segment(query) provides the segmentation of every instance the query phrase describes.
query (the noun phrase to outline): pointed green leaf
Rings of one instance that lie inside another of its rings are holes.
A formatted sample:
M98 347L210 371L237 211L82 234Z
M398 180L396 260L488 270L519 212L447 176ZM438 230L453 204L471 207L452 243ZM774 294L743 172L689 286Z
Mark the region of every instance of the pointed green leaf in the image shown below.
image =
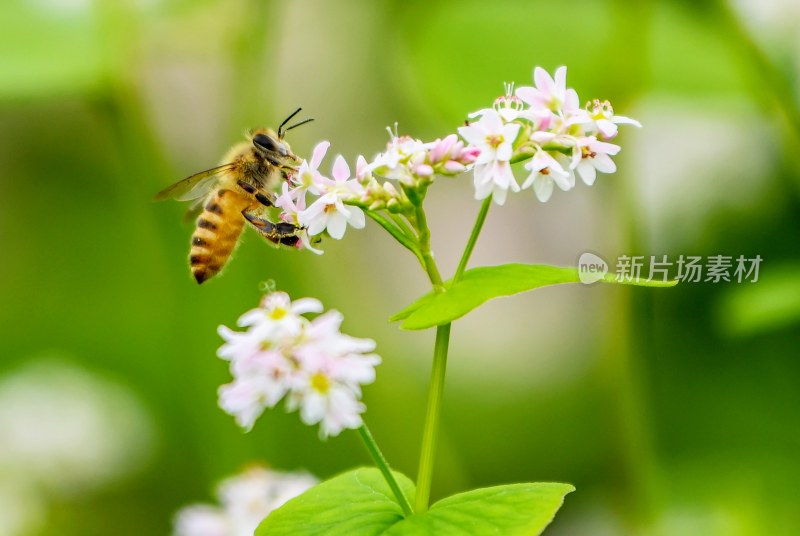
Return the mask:
M288 502L273 512L264 520L256 531L255 536L289 536L306 535L345 536L362 535L367 536L380 535L404 518L402 509L380 472L374 468L360 468L339 475L316 486ZM405 475L395 472L395 476L406 496L413 502L415 491L414 484Z
M534 536L540 534L552 520L564 501L564 496L576 489L569 484L551 483L524 483L498 486L473 490L446 498L434 504L427 513L406 518L386 532L386 536L424 535L437 536L467 536L496 534L506 536Z
M431 291L420 298L399 312L389 318L389 322L394 322L404 320L417 310L422 307L430 303L436 295L435 293Z
M477 268L466 271L460 281L456 284L446 283L447 291L440 294L428 293L391 318L392 321L403 320L402 328L412 330L426 329L438 325L445 324L463 316L487 301L497 297L508 296L546 286L580 281L577 268L542 265L508 264L504 265ZM617 281L615 274L607 273L598 280L602 282L654 287L670 287L676 285L678 281Z
M446 498L433 505L428 512L405 518L399 505L377 469L360 468L343 474L320 484L287 503L269 515L256 530L255 536L293 536L301 534L305 536L412 536L419 535L442 536L467 536L491 534L535 536L543 531L563 503L564 496L575 489L570 485L554 483L530 483L499 486L474 490ZM394 473L408 499L412 499L415 492L414 484L402 474Z

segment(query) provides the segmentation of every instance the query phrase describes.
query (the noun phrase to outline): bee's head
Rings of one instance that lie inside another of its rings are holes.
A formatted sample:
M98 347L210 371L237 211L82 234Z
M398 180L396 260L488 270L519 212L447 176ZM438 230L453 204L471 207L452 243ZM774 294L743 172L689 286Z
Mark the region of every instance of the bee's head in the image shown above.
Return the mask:
M269 156L273 156L277 155L281 157L289 157L293 156L291 152L288 144L278 137L273 136L268 132L258 132L252 138L253 146L262 153L268 153Z
M256 149L266 158L274 161L275 157L286 158L297 161L300 161L291 151L288 143L283 140L285 133L290 130L313 120L314 119L307 119L299 122L284 129L285 125L298 113L302 110L299 108L283 121L279 127L276 133L270 129L260 129L252 133L252 141Z

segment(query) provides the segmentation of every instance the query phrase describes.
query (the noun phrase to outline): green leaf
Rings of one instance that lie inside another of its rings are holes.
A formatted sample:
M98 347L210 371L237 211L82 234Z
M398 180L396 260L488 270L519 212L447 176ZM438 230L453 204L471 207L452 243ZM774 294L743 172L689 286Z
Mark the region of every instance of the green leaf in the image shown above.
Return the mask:
M432 506L428 512L404 518L401 509L379 471L373 468L361 468L343 474L320 484L282 506L267 517L257 530L254 536L313 535L340 536L403 536L407 535L466 536L489 534L536 536L549 524L562 504L565 495L575 489L569 484L545 483L514 484L474 490L443 499ZM411 500L415 492L414 484L402 474L394 473L406 495Z
M490 299L503 296L508 296L546 286L580 281L577 268L542 265L509 264L503 265L477 268L466 271L460 281L454 285L450 282L446 283L447 290L440 294L429 293L392 317L391 321L404 320L401 328L412 330L426 329L438 325L445 324L461 317ZM615 274L608 273L599 278L600 282L656 287L670 287L676 285L678 281L616 281Z
M321 483L272 512L261 524L254 536L307 535L345 536L358 535L370 536L385 534L388 529L404 519L402 509L379 470L372 468L358 468ZM395 476L406 496L413 502L416 487L405 475L395 472Z
M564 501L564 496L576 489L569 484L551 483L524 483L498 486L473 490L446 498L434 504L428 512L407 518L386 532L386 536L417 535L444 536L467 536L496 534L506 536L534 536L540 534L552 520Z
M427 305L433 301L436 295L434 292L429 292L399 312L389 318L390 323L403 320L409 317L413 313L422 307Z

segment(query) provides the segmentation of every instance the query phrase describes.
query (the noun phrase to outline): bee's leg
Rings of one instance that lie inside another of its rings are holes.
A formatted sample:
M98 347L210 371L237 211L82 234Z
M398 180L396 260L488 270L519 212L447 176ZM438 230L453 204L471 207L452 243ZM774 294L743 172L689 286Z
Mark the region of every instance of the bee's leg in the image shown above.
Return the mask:
M290 246L296 246L300 239L297 234L300 228L293 224L284 222L274 223L258 216L248 211L243 211L242 213L246 220L263 236L268 240L276 244L282 244Z
M271 164L277 168L284 169L292 171L296 171L297 166L288 165L282 162L279 158L268 153L264 153L263 155L266 160ZM291 158L298 162L301 161L295 156L293 154Z
M288 180L290 176L297 172L298 167L288 166L282 166L281 165L280 170L281 175L284 180Z
M246 210L242 212L242 213L246 220L261 234L265 236L273 236L276 232L276 224L268 220L255 215L251 212Z
M237 184L244 190L248 193L254 196L255 199L260 203L265 206L270 207L274 206L273 202L270 199L264 192L251 184L241 180L239 180Z
M265 152L264 157L270 164L271 164L276 167L281 168L286 167L279 159Z

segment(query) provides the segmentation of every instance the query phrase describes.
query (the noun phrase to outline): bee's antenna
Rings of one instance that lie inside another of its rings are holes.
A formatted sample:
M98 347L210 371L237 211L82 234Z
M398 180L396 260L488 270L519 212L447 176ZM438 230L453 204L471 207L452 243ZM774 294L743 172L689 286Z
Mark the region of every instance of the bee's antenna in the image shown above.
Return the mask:
M284 131L282 131L283 126L284 126L296 115L303 109L299 108L296 110L285 119L280 125L277 132L279 138L282 138L283 136Z
M304 120L291 126L286 128L283 132L284 134L290 130L310 122L314 120L313 118L309 118L309 119Z

